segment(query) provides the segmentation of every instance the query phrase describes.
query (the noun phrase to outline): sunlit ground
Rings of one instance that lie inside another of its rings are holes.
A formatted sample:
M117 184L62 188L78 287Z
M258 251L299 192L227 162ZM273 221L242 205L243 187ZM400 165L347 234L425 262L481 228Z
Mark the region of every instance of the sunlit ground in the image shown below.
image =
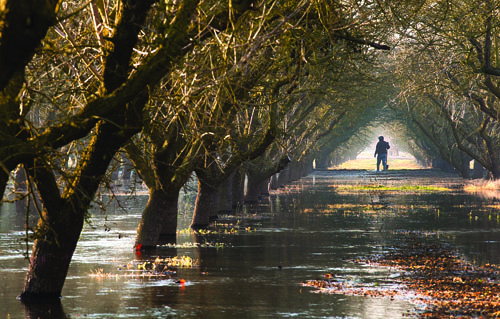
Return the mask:
M470 183L464 186L465 191L473 192L478 190L489 191L487 190L496 191L500 189L500 181L498 180L494 180L496 181L490 180L481 179L479 180L473 181Z
M486 179L478 179L474 180L464 180L464 191L471 193L487 198L493 198L500 199L500 180L494 181ZM365 151L360 153L356 159L348 161L338 166L330 167L333 169L351 169L372 170L376 170L376 158L373 157L373 151ZM425 169L429 167L423 167L419 165L413 156L407 153L400 152L399 156L395 157L389 155L388 160L389 170L402 170Z
M365 152L361 152L355 160L351 160L344 163L338 166L331 167L334 169L355 169L376 170L376 158L373 157L373 153ZM407 153L401 152L398 157L394 157L388 156L388 161L387 161L390 170L418 169L426 168L419 165L416 161L414 157ZM382 170L382 163L380 168Z
M477 180L472 180L468 181L468 183L464 185L464 190L467 192L472 193L478 196L485 198L489 198L496 199L500 200L500 181L498 180L495 181L483 179L479 179Z

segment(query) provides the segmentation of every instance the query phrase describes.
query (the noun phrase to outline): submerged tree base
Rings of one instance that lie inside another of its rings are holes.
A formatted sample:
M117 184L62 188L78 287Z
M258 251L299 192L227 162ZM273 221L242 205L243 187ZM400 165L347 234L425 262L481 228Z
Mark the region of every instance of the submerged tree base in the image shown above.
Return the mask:
M40 293L26 292L22 292L17 298L25 304L37 304L52 303L56 303L60 302L61 297L61 293Z
M54 298L44 299L38 296L29 300L22 299L23 307L24 305L25 317L23 318L68 318L65 313L62 305L60 297ZM10 314L6 316L10 319Z
M321 292L330 293L377 297L388 297L392 298L409 294L415 296L413 301L426 304L425 309L417 312L417 316L428 318L488 318L500 316L500 266L489 264L481 266L476 266L458 257L457 253L443 245L416 242L412 241L394 249L392 253L364 259L355 259L351 262L390 267L402 272L398 282L401 286L397 289L374 289L364 286L346 286L345 281L339 280L333 275L325 274L325 279L308 281L304 285L320 288Z

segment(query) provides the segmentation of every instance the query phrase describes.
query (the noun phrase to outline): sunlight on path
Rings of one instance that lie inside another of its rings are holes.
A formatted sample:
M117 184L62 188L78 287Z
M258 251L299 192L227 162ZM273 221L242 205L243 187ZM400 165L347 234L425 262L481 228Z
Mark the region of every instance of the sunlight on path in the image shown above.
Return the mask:
M376 158L373 157L373 153L363 152L354 160L350 160L338 166L331 167L334 169L355 169L376 170ZM420 165L419 165L414 157L407 153L401 152L399 156L395 157L389 156L388 160L389 170L415 169L422 169L426 168Z

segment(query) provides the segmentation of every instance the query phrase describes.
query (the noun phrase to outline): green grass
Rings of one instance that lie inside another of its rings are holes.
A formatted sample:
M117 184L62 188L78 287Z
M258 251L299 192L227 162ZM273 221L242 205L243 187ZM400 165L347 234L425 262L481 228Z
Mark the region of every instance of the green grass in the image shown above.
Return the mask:
M395 186L373 185L357 185L355 186L340 186L337 188L344 190L372 191L391 191L414 192L446 192L451 190L449 188L443 187L432 186L410 185Z

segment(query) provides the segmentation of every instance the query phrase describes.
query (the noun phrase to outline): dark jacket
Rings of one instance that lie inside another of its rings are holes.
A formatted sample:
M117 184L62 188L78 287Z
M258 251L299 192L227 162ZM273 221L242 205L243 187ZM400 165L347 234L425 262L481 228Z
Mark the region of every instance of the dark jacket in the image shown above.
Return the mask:
M385 141L379 141L376 146L375 155L379 154L387 154L387 151L390 147L389 143Z

